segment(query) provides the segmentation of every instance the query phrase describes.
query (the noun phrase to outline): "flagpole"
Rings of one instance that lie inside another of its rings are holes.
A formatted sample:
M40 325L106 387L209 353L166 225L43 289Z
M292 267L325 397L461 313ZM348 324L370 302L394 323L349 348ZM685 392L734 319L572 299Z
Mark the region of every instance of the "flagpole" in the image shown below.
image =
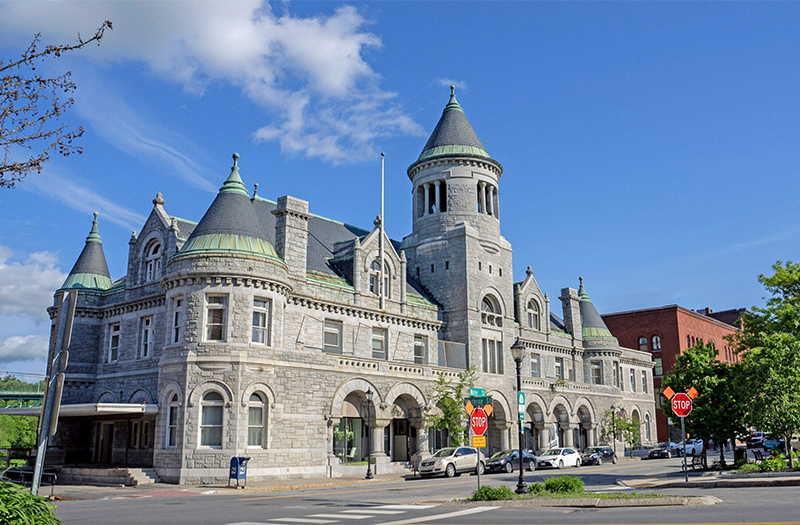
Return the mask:
M380 233L380 285L380 306L381 310L385 310L385 264L384 259L385 255L384 242L384 162L385 156L383 152L381 154L381 186Z

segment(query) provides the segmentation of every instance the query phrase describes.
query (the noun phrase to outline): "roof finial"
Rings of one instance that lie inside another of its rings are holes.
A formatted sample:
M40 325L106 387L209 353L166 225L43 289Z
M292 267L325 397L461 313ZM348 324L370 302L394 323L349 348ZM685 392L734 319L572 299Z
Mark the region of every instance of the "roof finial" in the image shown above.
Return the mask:
M238 153L234 152L232 156L234 163L234 167L237 167L238 160L240 156Z
M155 206L159 206L159 205L163 206L165 204L165 200L163 198L161 193L159 192L154 200L152 201Z
M453 110L457 110L463 112L463 110L457 100L455 96L455 85L450 86L451 91L450 100L446 106L444 111Z
M246 189L239 174L238 161L239 157L239 153L233 153L232 158L233 156L234 164L231 170L231 172L228 178L220 189L220 193L236 193L248 196L249 198L249 194Z
M258 195L258 183L255 183L254 186L254 192L253 197L257 197Z
M529 276L533 275L533 271L531 266L528 266L526 272L527 275Z
M102 239L99 234L97 220L98 216L98 212L93 212L93 221L91 230L89 234L86 239L86 243L94 242L102 244Z
M451 92L451 96L454 96L454 93L455 87L456 86L452 85L450 87Z
M581 277L579 277L579 282L581 287L583 284L583 278Z

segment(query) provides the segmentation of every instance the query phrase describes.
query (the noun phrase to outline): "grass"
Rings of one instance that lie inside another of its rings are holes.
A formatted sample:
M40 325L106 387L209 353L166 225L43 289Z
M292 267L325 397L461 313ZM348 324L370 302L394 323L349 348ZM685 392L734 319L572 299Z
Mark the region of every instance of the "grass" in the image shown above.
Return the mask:
M559 476L550 478L544 483L534 483L528 486L529 493L521 495L517 494L509 488L505 486L496 487L484 486L474 493L467 501L489 501L534 499L541 500L576 499L584 498L589 499L622 500L668 497L654 492L645 493L629 492L586 492L581 478L574 476Z

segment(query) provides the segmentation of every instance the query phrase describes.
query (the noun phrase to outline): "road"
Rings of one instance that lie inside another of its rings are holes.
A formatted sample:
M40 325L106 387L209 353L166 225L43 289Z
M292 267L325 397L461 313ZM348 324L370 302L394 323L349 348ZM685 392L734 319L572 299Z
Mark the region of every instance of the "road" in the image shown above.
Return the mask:
M792 523L800 524L800 506L797 502L797 487L720 489L663 489L657 493L677 495L711 495L723 500L721 504L706 506L594 509L484 507L468 508L441 505L445 500L468 497L477 487L476 476L462 476L454 479L437 478L426 480L416 479L294 491L251 493L243 491L211 495L202 495L174 490L117 499L59 502L57 512L66 525L167 523L177 525L225 524L229 525L332 524L394 525L420 523L447 525L510 524L690 524L697 523L786 525ZM528 482L540 481L551 475L576 474L583 478L588 490L622 490L616 481L646 478L661 475L666 471L677 480L682 479L679 459L624 462L616 465L526 473ZM516 486L518 473L484 475L483 484Z

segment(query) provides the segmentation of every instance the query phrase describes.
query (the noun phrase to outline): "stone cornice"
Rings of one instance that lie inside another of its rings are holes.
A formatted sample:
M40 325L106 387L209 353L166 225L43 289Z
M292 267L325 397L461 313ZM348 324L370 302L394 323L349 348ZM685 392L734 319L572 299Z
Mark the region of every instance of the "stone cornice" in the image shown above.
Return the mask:
M636 366L646 368L651 368L651 369L655 367L655 363L651 361L650 362L644 361L628 358L620 358L620 363L625 365L632 366Z
M539 351L544 351L569 355L576 355L580 357L584 356L584 350L572 347L559 347L548 344L520 340L528 350Z
M395 315L382 312L371 311L365 308L361 308L351 305L338 305L315 299L305 297L293 296L287 298L287 304L290 304L324 312L329 312L350 317L387 323L430 331L438 331L442 324L440 321L433 321L409 319L400 315Z
M309 221L312 216L311 214L291 209L282 209L278 208L271 211L270 213L276 217L287 216L300 219L302 220Z
M286 296L291 292L291 287L284 284L263 279L230 275L195 275L191 276L183 275L166 276L161 282L163 288L166 291L186 286L209 285L251 287L257 289L268 290Z
M156 296L128 302L107 307L102 310L101 318L106 318L113 317L142 310L161 307L165 305L166 300L165 296Z
M408 170L408 175L411 180L420 172L429 168L450 165L468 165L481 167L493 173L499 178L503 172L500 164L492 160L475 158L467 156L461 157L445 157L436 158L416 164L412 168Z

